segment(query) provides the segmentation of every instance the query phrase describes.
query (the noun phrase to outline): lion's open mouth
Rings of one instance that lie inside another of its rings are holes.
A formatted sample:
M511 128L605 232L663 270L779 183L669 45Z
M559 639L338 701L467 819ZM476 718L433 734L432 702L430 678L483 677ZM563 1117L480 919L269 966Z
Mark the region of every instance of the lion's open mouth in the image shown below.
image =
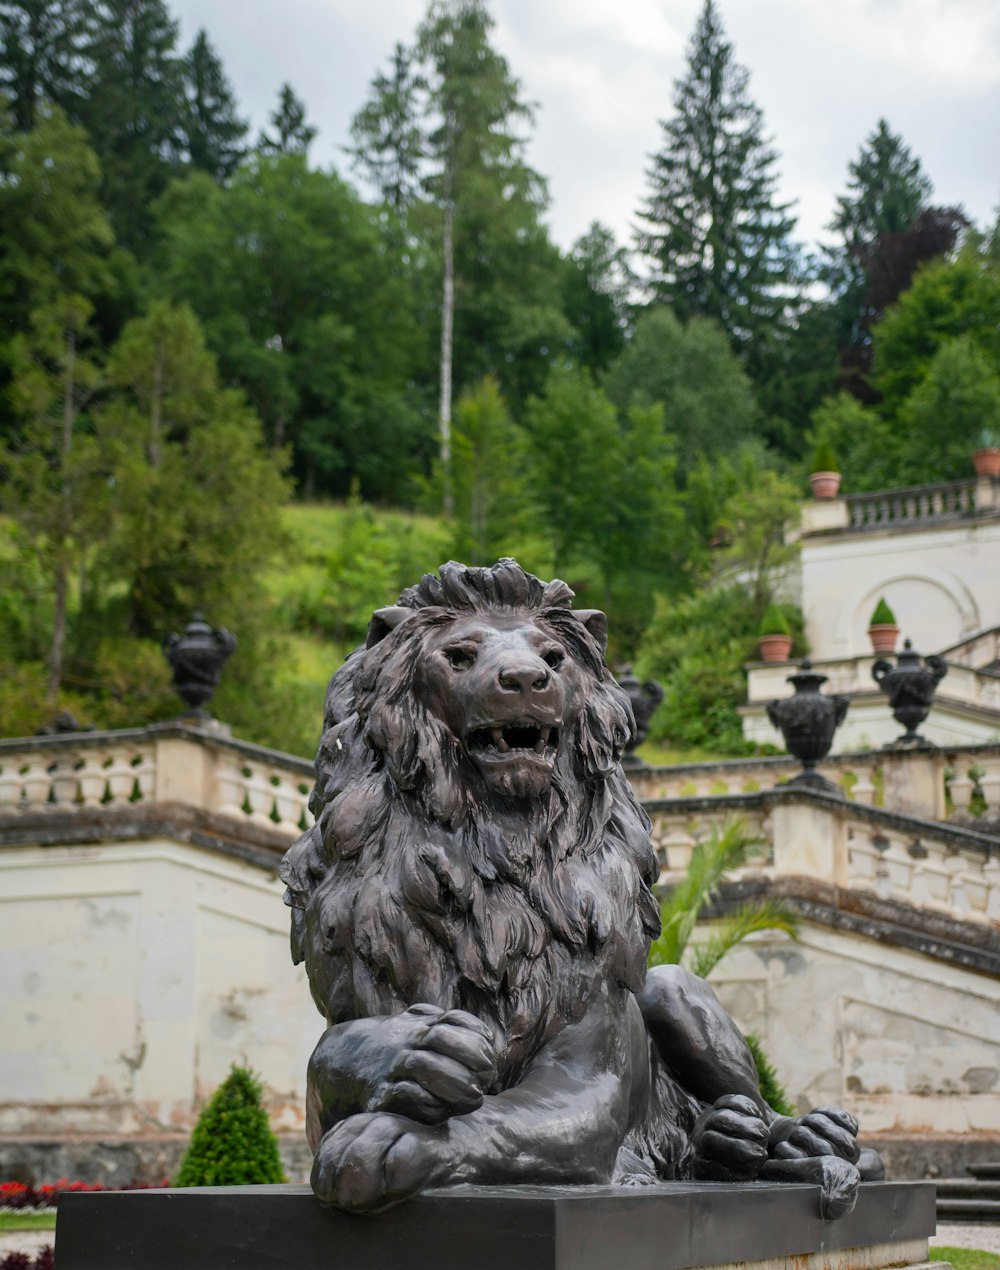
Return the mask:
M469 748L475 757L492 758L533 754L542 757L553 757L558 744L558 728L529 720L490 725L478 728L469 734Z

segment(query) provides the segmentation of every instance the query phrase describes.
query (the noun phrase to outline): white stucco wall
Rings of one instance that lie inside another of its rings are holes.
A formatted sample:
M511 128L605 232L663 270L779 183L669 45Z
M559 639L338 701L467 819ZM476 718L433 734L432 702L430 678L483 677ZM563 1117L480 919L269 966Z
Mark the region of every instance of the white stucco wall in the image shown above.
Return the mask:
M276 876L220 854L161 839L134 845L5 849L0 854L0 1131L47 1133L70 1127L97 1132L149 1132L190 1127L200 1100L224 1078L232 1061L247 1061L263 1079L276 1125L301 1124L307 1058L322 1029L301 968L292 966L288 946L288 916Z
M782 936L760 936L728 955L709 978L724 1005L746 1031L755 1031L798 1109L832 1103L850 1109L867 1132L1000 1132L1000 981L910 951L805 924L797 942Z
M219 854L160 839L129 845L2 849L0 862L0 1133L56 1135L79 1132L146 1135L191 1128L198 1103L223 1079L232 1061L246 1061L262 1076L275 1126L302 1127L306 1061L322 1029L301 969L291 966L280 884L272 875ZM797 944L782 937L758 939L728 957L712 977L723 1002L745 1028L756 1031L793 1097L803 1106L837 1102L858 1113L866 1128L961 1132L968 1128L1000 1131L1000 982L914 953L806 925Z
M921 652L935 653L982 629L1000 625L1000 519L976 524L894 532L843 533L828 537L807 537L802 540L802 600L808 642L813 660L832 660L869 654L868 623L878 599L884 596L896 615L902 638L909 637Z

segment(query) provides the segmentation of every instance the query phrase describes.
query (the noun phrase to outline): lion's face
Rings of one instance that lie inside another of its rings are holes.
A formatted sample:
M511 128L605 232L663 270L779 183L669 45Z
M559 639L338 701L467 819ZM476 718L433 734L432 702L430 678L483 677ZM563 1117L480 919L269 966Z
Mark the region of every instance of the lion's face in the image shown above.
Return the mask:
M463 753L492 791L517 798L541 795L550 784L568 720L573 717L579 674L561 639L523 615L492 614L488 617L473 614L462 616L428 633L417 669L416 691L430 711L449 727Z

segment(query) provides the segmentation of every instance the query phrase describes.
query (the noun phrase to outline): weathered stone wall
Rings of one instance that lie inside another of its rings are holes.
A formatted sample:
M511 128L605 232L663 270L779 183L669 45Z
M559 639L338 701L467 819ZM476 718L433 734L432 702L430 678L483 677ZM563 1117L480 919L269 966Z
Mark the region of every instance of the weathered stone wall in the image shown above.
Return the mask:
M722 1001L745 1030L756 1032L798 1109L834 1103L854 1112L868 1135L898 1138L902 1135L996 1135L1000 1144L1000 981L991 975L973 973L913 951L806 923L797 942L778 935L755 938L728 955L710 977Z

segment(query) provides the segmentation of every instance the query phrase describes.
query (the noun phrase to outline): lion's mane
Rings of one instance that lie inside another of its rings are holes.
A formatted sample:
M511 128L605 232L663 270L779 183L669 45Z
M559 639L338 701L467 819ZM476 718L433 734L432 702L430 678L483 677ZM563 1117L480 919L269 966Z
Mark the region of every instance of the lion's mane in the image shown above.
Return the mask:
M600 983L609 976L635 992L644 980L649 943L660 927L651 887L657 872L647 821L618 765L633 725L629 702L604 665L603 650L570 606L574 593L562 582L543 583L506 559L487 570L449 563L402 594L398 605L415 611L388 631L376 613L367 647L353 652L331 681L311 807L316 823L292 847L282 863L297 961L304 956L315 1002L331 1023L400 1011L418 1002L468 1010L493 1025L500 1057L499 1089L514 1083L538 1047L582 1014ZM559 749L550 795L522 808L514 830L510 814L473 796L459 738L416 697L411 686L430 630L468 613L515 613L559 637L584 679L571 732Z

